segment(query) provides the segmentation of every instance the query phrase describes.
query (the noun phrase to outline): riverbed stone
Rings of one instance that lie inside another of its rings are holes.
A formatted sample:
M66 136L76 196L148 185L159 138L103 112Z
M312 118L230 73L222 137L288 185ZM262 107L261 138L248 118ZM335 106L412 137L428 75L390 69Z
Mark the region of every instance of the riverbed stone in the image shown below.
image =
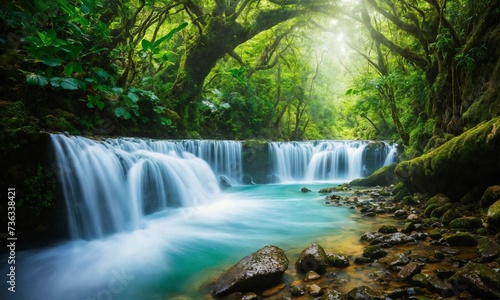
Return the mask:
M319 274L326 272L326 267L328 263L328 259L326 254L324 250L320 245L316 244L312 244L302 251L295 265L297 272L302 273L300 274L305 274L310 271L314 271Z
M458 232L448 236L445 238L447 243L451 246L473 246L477 245L477 241L475 237L468 232Z
M222 274L216 282L214 290L214 295L218 297L222 297L235 292L249 292L260 291L276 285L280 283L284 273L288 267L288 259L283 250L275 246L269 245L245 257Z
M350 291L349 291L345 298L347 300L364 300L368 299L375 300L380 300L385 299L381 293L374 291L369 287L365 286L361 286L359 287L354 288Z
M500 299L500 273L484 265L473 262L468 262L465 266L458 270L453 276L448 279L449 283L455 286L459 286L463 289L467 290L475 296L484 299Z
M320 300L339 300L344 299L342 294L339 292L335 290L329 289L331 290L327 290L319 299Z
M312 285L307 285L306 288L307 291L311 296L316 297L323 295L324 292L322 288L316 284L310 284Z
M385 234L398 232L398 230L395 226L389 225L382 225L378 230L378 232L383 233Z
M500 200L500 185L496 185L488 187L482 196L480 203L481 208L485 209L489 207L498 200Z
M482 237L478 239L478 253L481 260L486 262L491 261L492 261L500 256L500 245L494 241L487 237Z
M341 255L334 253L327 253L327 256L329 265L330 265L337 268L344 268L349 266L350 264L349 260L347 256Z
M310 271L306 273L304 277L304 282L307 282L316 280L320 278L320 275L314 271Z
M435 292L444 297L448 297L453 295L453 292L454 288L451 284L436 276L431 276L427 281L427 288L431 291Z
M387 255L387 254L388 253L379 246L375 245L366 246L363 252L363 256L375 260L373 259L378 259L383 257Z
M397 274L398 278L404 281L408 280L414 276L420 273L424 265L424 264L416 262L410 262L410 263L403 267L399 273Z
M377 238L376 238L369 243L374 244L386 243L392 245L400 244L404 244L412 242L414 242L413 238L405 234L400 232L395 232L397 233L387 234L383 235Z
M498 232L500 231L500 200L497 200L496 202L489 207L487 213L486 217L487 219L488 229L493 231Z
M453 229L469 231L473 231L482 227L482 221L480 218L476 217L460 217L462 218L457 218L453 220L449 223L449 227Z

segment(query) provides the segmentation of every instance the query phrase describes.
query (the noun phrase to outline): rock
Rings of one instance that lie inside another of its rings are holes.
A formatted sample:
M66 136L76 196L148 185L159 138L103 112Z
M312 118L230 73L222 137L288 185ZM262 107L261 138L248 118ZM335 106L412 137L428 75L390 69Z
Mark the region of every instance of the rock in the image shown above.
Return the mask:
M450 228L455 229L461 230L472 231L474 230L482 227L482 221L480 218L474 217L462 217L452 220L449 224Z
M299 258L295 264L296 270L300 273L305 274L310 271L314 271L319 274L325 273L328 260L327 256L324 250L320 245L316 244L312 244L302 251Z
M341 300L343 299L343 295L337 291L333 290L328 290L318 299L321 300Z
M470 233L466 232L457 232L459 233L452 234L446 237L445 239L447 243L451 246L473 246L477 245L477 240Z
M310 285L306 286L306 289L311 296L316 297L323 295L324 292L323 291L321 287L315 284Z
M305 193L310 192L312 191L306 187L302 187L301 190L301 192Z
M389 233L393 233L398 232L398 229L394 226L386 225L382 225L378 230L378 232L386 234Z
M329 187L327 188L323 188L318 191L318 193L323 193L321 194L327 193L331 193L336 189L333 187Z
M408 214L406 221L409 222L417 223L421 222L421 218L418 214L412 213L409 216Z
M380 247L375 245L371 245L366 247L363 252L363 256L375 260L373 259L378 259L383 257L387 255L387 252L385 251Z
M382 237L384 234L377 232L366 232L361 236L360 240L363 242L371 242L376 239Z
M459 199L471 190L474 186L498 184L498 167L500 163L500 135L496 129L500 127L500 116L488 121L468 130L433 150L411 160L400 162L395 169L395 174L404 182L405 186L412 188L421 193L435 194L438 192L442 192L454 199ZM464 170L482 170L479 172L464 172Z
M307 282L316 280L320 278L320 275L317 273L313 271L308 271L310 272L307 272L304 278L304 282Z
M395 217L400 219L404 219L407 218L408 214L405 210L401 209L400 209L396 211L395 210L394 215Z
M413 238L410 237L405 234L400 232L395 232L397 233L387 234L382 236L375 239L370 242L372 244L387 243L391 245L402 244L411 243L409 242L414 242Z
M341 255L337 254L327 253L327 256L329 265L330 265L337 268L344 268L350 265L349 260L346 256Z
M254 293L250 292L248 293L246 293L241 300L258 300L258 295Z
M478 253L481 260L487 262L492 261L498 257L500 256L500 245L498 244L494 241L489 238L486 237L482 237L478 239Z
M362 256L358 257L356 257L354 261L355 264L361 264L370 263L374 261L370 258Z
M379 293L374 291L370 288L366 286L360 286L362 287L357 287L348 292L348 293L345 297L346 300L368 300L366 299L375 300L381 300L386 298L384 296Z
M215 296L222 297L235 292L248 292L259 291L272 286L279 284L284 273L288 266L288 260L283 250L275 246L266 246L261 249L245 257L222 274L217 281L215 285L214 292Z
M410 258L403 253L400 253L394 257L389 261L388 266L391 268L397 266L407 265L410 261Z
M431 291L437 293L443 297L449 297L453 295L454 293L454 288L452 285L445 281L437 277L431 276L427 281L427 288Z
M411 233L414 229L415 231L415 227L414 223L410 222L406 222L401 230L401 232L406 233Z
M295 297L301 296L305 294L305 286L302 284L300 284L293 287L292 287L291 291L291 295Z
M441 238L442 237L442 233L441 229L434 229L432 230L428 233L428 234L431 239L437 240Z
M473 294L475 296L484 299L500 299L500 273L496 272L492 269L484 265L472 262L468 262L465 266L458 270L452 277L448 279L448 282L454 286L459 286Z
M410 278L410 284L420 287L425 287L427 286L428 276L429 275L423 274L417 274Z
M406 205L413 206L418 205L419 203L417 199L416 199L412 196L406 196L402 199L402 203Z
M482 197L480 201L480 204L481 208L485 209L489 207L498 200L500 200L500 185L495 185L487 188Z
M415 262L411 262L402 269L401 270L397 275L401 280L405 281L409 280L411 278L416 275L420 273L423 267L423 264Z
M487 213L486 217L487 221L487 228L493 231L498 232L500 231L500 200L497 200L496 202L489 207Z

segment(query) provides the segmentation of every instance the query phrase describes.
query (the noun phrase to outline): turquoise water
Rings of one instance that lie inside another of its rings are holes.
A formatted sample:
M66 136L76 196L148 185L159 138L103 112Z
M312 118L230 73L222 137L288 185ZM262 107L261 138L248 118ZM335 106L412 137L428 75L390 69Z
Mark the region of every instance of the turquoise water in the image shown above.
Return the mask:
M346 206L337 207L324 205L324 197L316 192L321 188L332 185L324 183L308 184L276 184L233 187L223 191L212 203L196 207L172 209L149 216L137 230L117 234L101 239L89 241L71 241L46 249L19 253L16 299L169 299L182 295L196 300L207 294L207 289L222 272L240 259L266 245L272 244L285 249L292 269L297 254L305 247L314 242L320 243L327 251L353 254L360 249L358 239L368 226L356 221L355 212ZM304 185L313 191L304 194L300 190Z

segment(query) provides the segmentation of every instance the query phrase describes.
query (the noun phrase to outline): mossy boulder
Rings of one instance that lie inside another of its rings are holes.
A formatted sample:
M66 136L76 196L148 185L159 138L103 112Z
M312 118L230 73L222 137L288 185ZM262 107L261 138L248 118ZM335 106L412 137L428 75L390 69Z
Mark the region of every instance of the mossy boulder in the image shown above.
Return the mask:
M500 299L500 273L496 272L492 269L484 265L472 262L468 262L465 266L457 271L453 276L448 279L449 283L455 286L459 286L470 292L473 295L482 299Z
M482 208L484 209L489 207L498 200L500 200L500 185L496 185L488 187L482 196L480 203Z
M500 231L500 200L498 200L488 208L487 215L486 214L488 230L489 229L496 232Z
M423 193L435 194L439 192L444 193L454 199L459 199L475 186L480 185L492 185L498 182L500 159L500 130L500 116L487 122L481 124L452 139L439 147L417 158L399 163L394 172L405 185Z
M480 218L476 217L461 217L463 218L459 218L452 220L449 224L450 228L454 229L470 231L473 231L482 227L482 221Z
M388 253L379 246L375 245L370 245L365 248L362 255L365 257L372 259L378 259L386 256L387 254Z
M468 232L458 232L448 236L445 238L447 243L451 246L475 246L479 243L478 242L475 237Z
M332 267L343 268L347 267L350 265L349 258L348 260L347 256L333 253L327 253L328 261L329 265L334 266Z
M323 274L326 270L328 262L328 258L324 249L320 245L316 244L312 244L304 249L301 253L295 265L297 272L302 273L300 274L305 274L310 271L313 271L319 274Z
M491 261L499 257L500 255L500 245L493 240L487 237L482 237L478 239L478 253L481 260L486 262Z
M383 167L379 169L372 174L365 178L356 179L350 182L349 185L354 186L388 186L396 183L396 177L394 173L396 167L395 163Z
M386 234L389 233L393 233L398 232L398 230L395 226L389 225L382 225L378 230L378 232Z
M402 203L406 205L413 206L418 205L419 203L417 199L416 199L412 196L406 196L402 199Z

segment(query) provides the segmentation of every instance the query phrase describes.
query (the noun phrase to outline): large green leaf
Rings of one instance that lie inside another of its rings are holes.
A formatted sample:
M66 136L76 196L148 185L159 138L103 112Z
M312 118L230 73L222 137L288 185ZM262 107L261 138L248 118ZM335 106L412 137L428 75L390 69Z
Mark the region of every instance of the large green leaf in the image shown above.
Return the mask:
M152 43L149 41L145 39L144 38L141 42L142 47L144 51L148 51L146 50L151 49Z
M60 66L62 65L62 60L58 58L45 58L47 59L43 59L40 61L46 65L53 67Z
M46 86L49 82L46 76L39 75L32 73L31 73L26 76L26 80L28 84L40 86Z
M82 67L79 63L73 62L71 62L66 66L64 70L64 74L67 76L71 76L74 73L80 73L83 71Z
M61 81L61 87L64 89L68 90L72 90L85 89L86 87L85 83L84 82L74 78L63 78Z
M135 103L139 101L139 96L133 92L129 91L127 95L130 99L131 100Z
M178 32L187 26L189 24L186 22L184 22L177 27L173 29L166 35L161 38L157 40L153 43L153 47L150 48L152 49L157 48L161 43L172 38L174 34Z

